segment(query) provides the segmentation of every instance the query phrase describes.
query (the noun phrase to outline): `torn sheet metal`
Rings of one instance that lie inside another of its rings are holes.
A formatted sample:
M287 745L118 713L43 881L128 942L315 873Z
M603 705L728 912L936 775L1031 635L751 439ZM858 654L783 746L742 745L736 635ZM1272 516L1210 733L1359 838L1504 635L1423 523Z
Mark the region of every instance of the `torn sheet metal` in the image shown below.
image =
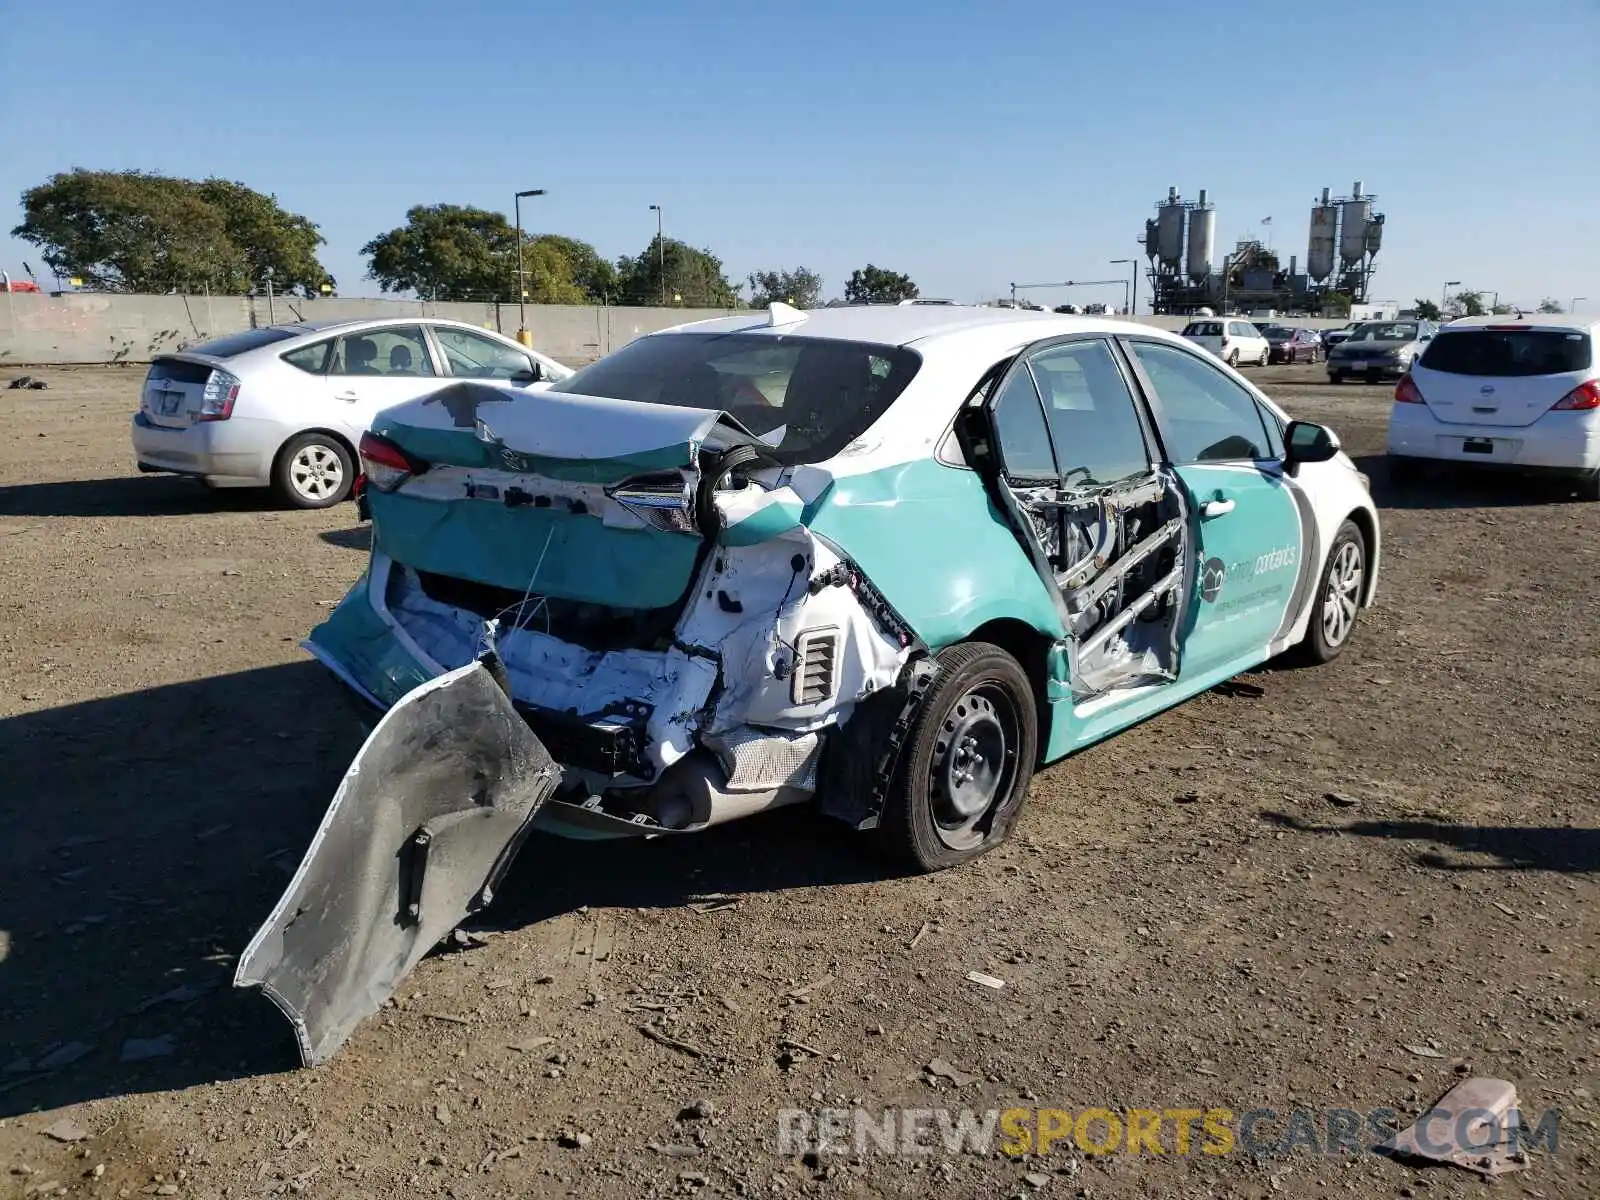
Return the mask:
M1412 1125L1396 1134L1379 1148L1398 1156L1448 1163L1487 1176L1494 1176L1526 1167L1526 1153L1519 1140L1520 1114L1514 1085L1506 1081L1476 1076L1453 1087Z
M558 768L483 664L474 662L414 688L386 713L354 759L287 891L241 957L234 986L261 988L294 1024L302 1060L308 1066L325 1062L341 1047L359 1022L376 1011L415 964L466 917L486 905L534 819L559 780Z

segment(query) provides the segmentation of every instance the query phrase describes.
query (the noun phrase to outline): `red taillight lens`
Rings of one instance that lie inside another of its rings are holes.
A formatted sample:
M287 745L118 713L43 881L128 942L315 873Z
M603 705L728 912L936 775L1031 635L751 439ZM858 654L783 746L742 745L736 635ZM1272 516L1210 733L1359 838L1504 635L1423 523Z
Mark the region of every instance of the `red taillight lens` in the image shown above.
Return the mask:
M359 445L359 454L363 476L370 485L380 491L389 492L398 487L416 471L413 463L398 446L384 438L369 431L363 433Z
M1396 403L1423 404L1424 400L1420 391L1410 376L1408 375L1401 378L1395 390L1394 399Z
M1552 411L1584 411L1600 409L1600 380L1589 380L1575 388L1553 406Z

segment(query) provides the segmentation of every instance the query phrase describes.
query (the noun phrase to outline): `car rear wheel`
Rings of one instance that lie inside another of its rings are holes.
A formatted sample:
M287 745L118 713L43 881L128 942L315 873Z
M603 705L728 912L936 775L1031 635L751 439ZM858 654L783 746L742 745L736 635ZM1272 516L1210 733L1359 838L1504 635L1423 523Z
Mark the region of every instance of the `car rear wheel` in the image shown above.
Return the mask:
M1599 468L1578 480L1577 497L1580 501L1600 502L1600 470Z
M280 451L274 466L273 483L275 492L281 501L296 508L309 509L327 508L345 499L353 483L355 474L349 453L337 439L327 434L309 433L292 438Z
M1233 368L1237 368L1239 364L1239 357L1237 349L1230 351L1226 359L1227 365Z
M879 833L886 849L921 871L932 872L960 865L988 851L1004 840L1021 809L1037 757L1037 717L1033 686L1018 662L1001 647L975 641L950 647L936 656L937 673L908 736L885 804Z
M1265 367L1269 365L1270 355L1270 350L1264 350L1260 356L1257 365L1260 367Z
M1366 548L1363 536L1353 521L1346 520L1339 528L1329 552L1312 603L1311 619L1306 635L1296 648L1298 657L1312 665L1326 664L1338 656L1349 642L1359 612L1366 575Z

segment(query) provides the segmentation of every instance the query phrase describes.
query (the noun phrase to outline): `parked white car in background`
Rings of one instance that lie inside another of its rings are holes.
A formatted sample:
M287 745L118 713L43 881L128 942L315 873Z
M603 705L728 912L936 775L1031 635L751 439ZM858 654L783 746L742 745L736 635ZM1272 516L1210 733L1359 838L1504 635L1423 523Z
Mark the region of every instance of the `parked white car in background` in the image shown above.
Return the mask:
M1237 367L1243 363L1266 366L1270 358L1270 344L1253 323L1239 318L1207 318L1190 322L1181 333L1184 338L1208 350L1230 366Z
M1575 477L1584 499L1600 500L1600 372L1596 352L1600 321L1578 321L1568 315L1466 317L1442 327L1397 386L1387 439L1390 477L1400 483L1415 477L1424 459Z
M140 471L191 475L214 487L271 487L283 503L299 508L324 508L344 500L356 479L358 441L379 410L427 395L463 378L527 387L565 379L572 370L501 335L465 323L435 319L392 319L277 325L228 335L152 360L132 427L132 443Z

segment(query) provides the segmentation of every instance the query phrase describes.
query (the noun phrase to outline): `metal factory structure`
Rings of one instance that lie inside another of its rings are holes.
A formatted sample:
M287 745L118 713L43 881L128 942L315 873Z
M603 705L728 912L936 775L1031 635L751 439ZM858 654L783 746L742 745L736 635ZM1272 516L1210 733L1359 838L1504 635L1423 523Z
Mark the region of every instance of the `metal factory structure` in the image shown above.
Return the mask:
M1375 197L1364 192L1361 181L1356 181L1350 196L1331 199L1326 187L1312 209L1305 273L1298 271L1298 257L1291 255L1286 270L1272 248L1253 238L1240 239L1232 252L1217 260L1216 236L1217 212L1202 188L1195 202L1185 202L1174 186L1145 226L1144 244L1155 314L1188 315L1205 308L1217 312L1274 311L1340 315L1352 305L1366 303L1385 218L1372 210Z

